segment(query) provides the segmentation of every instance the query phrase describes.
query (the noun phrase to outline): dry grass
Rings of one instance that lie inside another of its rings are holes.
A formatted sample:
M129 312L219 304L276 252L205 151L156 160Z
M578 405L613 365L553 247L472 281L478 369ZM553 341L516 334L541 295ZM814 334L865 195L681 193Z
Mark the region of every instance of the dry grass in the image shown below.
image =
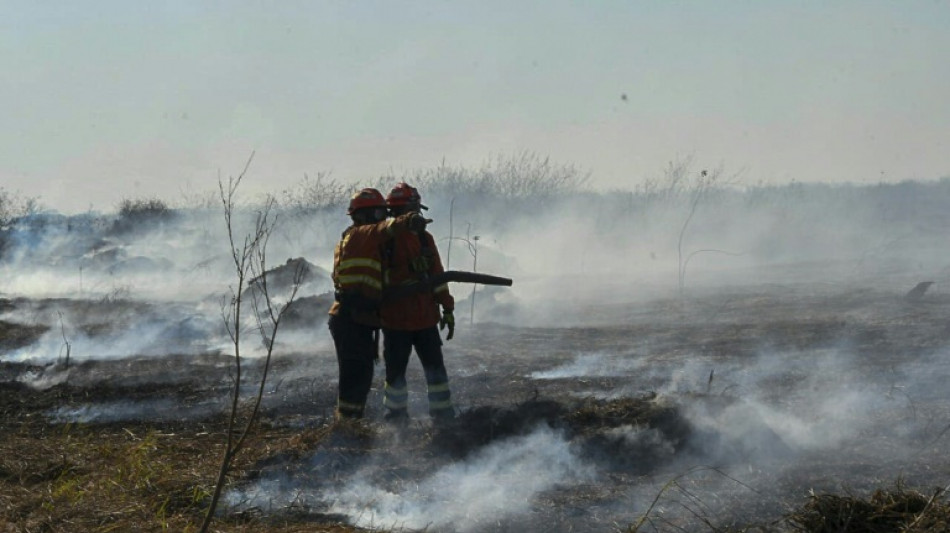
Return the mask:
M673 460L694 453L696 440L708 437L685 420L681 405L700 405L713 409L734 404L741 393L726 371L731 363L755 354L761 343L791 351L821 349L845 338L856 350L855 370L870 373L933 353L948 342L946 306L881 305L873 293L858 303L815 305L815 299L740 297L682 308L683 316L653 323L652 316L671 316L664 310L623 328L491 328L467 346L463 337L451 348L479 373L453 375L453 396L465 401L459 420L449 428L429 426L424 418L400 430L373 423L326 424L334 400L332 378L281 381L281 370L291 377L312 368L306 357L278 363L266 418L275 424L257 429L232 469L229 487L252 486L276 473L291 472L295 481L319 494L331 492L367 462L384 465L370 471L374 484L397 495L443 466L457 464L502 438L526 434L543 423L560 431L578 454L607 474L601 479L541 493L534 511L538 524L596 531L607 523L643 531L949 531L946 494L903 487L872 492L879 480L895 474L881 470L866 474L857 486L871 496L865 499L839 494L804 494L810 486L836 491L821 480L844 481L841 473L862 472L875 465L865 454L839 466L832 458L813 458L787 476L747 472L736 477L757 490L737 489L738 497L705 490L707 478L672 481L640 523L633 509L627 514L615 504L629 502L631 487L641 487L646 476L659 483L675 473ZM222 420L195 413L179 419L148 411L150 405L213 406L228 389L220 354L76 362L66 382L45 390L30 389L20 377L60 370L0 361L0 531L195 531L202 520L225 442ZM568 363L582 350L629 345L631 337L651 340L651 356L702 360L716 373L704 372L677 394L652 395L649 381L624 375L590 378L522 379L538 368ZM357 531L319 505L271 509L232 507L220 511L212 530L224 532ZM880 415L904 417L910 402L920 434L937 448L947 430L945 402L930 404L911 392ZM62 425L51 411L128 403L145 411L133 421ZM943 463L936 456L899 465L917 483L942 484ZM0 322L0 346L8 350L34 342L43 329ZM766 398L795 391L797 373L766 375ZM33 316L49 316L48 302L20 303ZM874 310L868 319L840 320L853 307ZM662 437L663 446L627 437L642 431ZM737 482L706 471L707 477L735 488ZM81 308L82 314L104 320L99 308ZM585 394L624 390L607 400ZM815 480L815 468L834 467ZM315 453L326 460L313 467ZM736 465L726 461L723 472Z
M930 497L918 491L907 489L899 480L893 490L878 489L867 499L831 494L811 494L806 504L800 509L788 516L788 521L795 530L810 533L830 533L853 532L871 533L912 532L941 532L950 531L950 503L946 501L944 489L936 489Z
M94 532L163 531L186 532L198 530L219 464L224 438L214 427L185 428L132 426L114 427L67 425L58 427L41 424L26 423L15 429L5 425L0 436L0 531L75 531ZM239 456L232 474L232 480L239 480L247 476L257 462L274 455L299 453L314 446L332 430L329 426L301 432L263 428L248 447L248 452ZM312 518L296 522L291 518L272 519L238 514L221 516L213 522L212 530L222 532L270 531L284 533L311 531L345 532L359 530L342 524L313 522Z
M154 531L195 532L200 524L222 452L224 440L221 422L165 424L50 425L38 410L56 399L40 395L18 398L6 393L0 430L0 531L30 532L49 531ZM784 521L788 528L809 533L950 531L950 505L940 489L929 495L906 488L900 481L893 490L877 490L867 499L831 494L812 494L802 506L787 515ZM399 453L373 448L380 426L368 421L330 423L303 430L262 426L235 463L230 482L240 483L252 480L272 463L293 464L327 443L326 439L335 433L369 453ZM570 410L563 405L556 411L575 431L626 424L662 424L672 412L649 397L608 401L584 400ZM213 532L348 532L361 530L336 521L335 517L288 513L266 515L251 511L222 514L213 522ZM541 418L553 408L531 402L522 406ZM773 530L771 526L746 526L739 530ZM414 439L437 448L438 439ZM469 426L481 411L471 411L467 420ZM453 432L472 436L459 426ZM587 488L595 493L606 488L593 486ZM719 531L708 522L709 531ZM497 424L499 413L491 414Z

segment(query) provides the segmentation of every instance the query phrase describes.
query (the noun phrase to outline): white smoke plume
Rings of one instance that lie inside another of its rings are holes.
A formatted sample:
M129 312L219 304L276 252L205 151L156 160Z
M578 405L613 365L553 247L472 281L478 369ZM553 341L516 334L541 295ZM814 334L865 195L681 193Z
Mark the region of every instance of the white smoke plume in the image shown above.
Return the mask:
M532 372L528 377L538 380L545 380L586 377L621 376L633 374L645 366L645 358L638 354L630 352L619 353L596 352L578 354L574 360L568 363L546 370Z
M568 485L590 479L593 471L571 452L567 442L550 429L544 428L524 437L516 437L487 447L465 462L444 467L420 483L411 491L397 494L357 479L333 498L331 510L357 517L357 526L386 526L418 528L433 527L441 530L462 532L491 529L492 525L509 516L526 512L537 495L558 485Z
M557 487L566 487L592 480L596 474L595 469L576 455L562 435L544 425L528 435L496 441L463 461L444 466L417 482L396 488L386 487L374 480L374 474L384 465L368 465L352 476L342 486L334 484L318 492L309 491L291 478L269 479L230 494L227 499L233 505L268 508L296 505L317 505L332 513L347 516L354 525L367 528L418 529L433 528L440 531L455 532L490 531L500 522L529 512L540 494Z
M225 402L209 403L199 405L183 406L169 399L143 402L135 402L127 401L85 405L74 407L62 407L53 410L47 415L53 423L109 423L130 420L134 421L147 420L158 422L180 421L205 417L211 414L222 412L226 406Z
M144 356L163 356L175 354L212 352L226 347L223 326L220 319L215 320L213 316L197 314L192 310L176 307L156 312L129 307L124 315L121 311L121 304L115 304L120 311L111 316L104 317L105 322L97 322L96 317L61 314L59 318L46 320L52 326L33 343L6 355L5 360L38 364L46 364L64 360L68 349L71 362ZM103 328L102 332L91 335L84 326L97 326ZM80 319L92 320L83 324Z

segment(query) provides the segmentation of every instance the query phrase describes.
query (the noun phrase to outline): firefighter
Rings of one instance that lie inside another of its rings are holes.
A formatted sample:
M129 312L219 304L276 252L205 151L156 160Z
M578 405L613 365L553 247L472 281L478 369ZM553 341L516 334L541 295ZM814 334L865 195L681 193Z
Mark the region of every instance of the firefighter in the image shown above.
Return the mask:
M394 237L411 229L425 231L426 219L414 212L388 220L385 199L377 189L366 188L353 195L347 211L353 223L345 230L335 249L332 277L335 290L335 300L330 309L328 324L335 346L339 369L337 416L341 418L361 418L372 382L377 351L378 332L381 324L378 309L382 296L383 276L381 258L384 245Z
M455 419L446 369L443 358L442 341L439 330L447 328L446 341L454 336L454 300L445 283L429 291L416 292L406 296L384 300L380 310L383 325L384 353L386 376L384 395L385 419L400 423L408 422L408 388L405 374L413 347L421 362L426 377L429 414L436 421ZM424 281L430 276L443 272L443 267L432 235L423 229L400 234L387 244L384 254L384 271L387 286L394 288ZM385 200L393 216L405 216L426 209L417 190L405 183L398 183Z

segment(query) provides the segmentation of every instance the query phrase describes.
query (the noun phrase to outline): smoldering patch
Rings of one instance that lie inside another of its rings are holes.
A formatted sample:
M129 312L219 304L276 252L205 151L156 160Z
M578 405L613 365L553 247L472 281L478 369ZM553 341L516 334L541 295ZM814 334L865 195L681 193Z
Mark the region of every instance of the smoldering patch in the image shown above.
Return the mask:
M35 328L42 328L42 335L37 336L29 343L4 355L4 360L45 364L68 361L79 362L87 360L132 358L143 356L165 356L186 353L207 353L217 351L226 344L223 340L224 330L220 321L182 305L150 303L134 301L42 300L22 303L15 311L8 312L7 316L21 324L33 324Z
M608 471L612 475L635 476L660 470L687 444L691 430L676 406L662 398L651 395L610 401L587 399L566 403L541 398L508 407L483 406L462 411L455 423L440 427L416 420L400 431L370 424L363 431L340 427L317 441L312 452L297 451L257 466L260 476L246 486L235 489L227 498L235 510L253 510L267 514L296 512L314 516L346 516L349 522L363 527L410 528L434 527L433 517L437 515L439 530L454 531L489 530L498 524L522 524L526 518L584 488L599 505L609 506L617 494L596 490L597 480Z
M354 452L352 438L329 438L294 476L286 472L272 474L250 485L230 492L226 501L236 510L282 511L305 510L312 515L345 517L347 522L359 527L397 529L420 529L435 527L442 531L481 531L528 511L545 492L591 481L596 475L595 470L574 452L571 444L561 432L543 425L526 431L524 435L502 438L476 450L463 461L433 462L405 448L401 449L402 461L419 464L418 477L406 478L398 473L405 471L392 464Z
M446 531L466 532L485 529L506 521L508 517L521 514L530 509L538 496L556 487L574 485L591 479L594 473L590 466L573 452L568 441L552 429L543 426L525 435L497 441L474 454L465 461L446 465L436 470L430 476L396 491L386 489L357 478L333 496L330 505L332 511L355 517L355 525L365 527L403 527L415 529L433 527Z
M189 405L167 399L144 401L123 401L88 404L57 408L47 413L47 417L55 424L79 423L84 424L104 424L128 421L153 421L157 423L164 423L200 420L224 412L226 406L226 402L205 402Z
M548 370L536 371L529 374L530 379L547 380L592 377L614 377L633 374L644 366L644 356L636 352L611 353L607 352L579 353L573 361Z

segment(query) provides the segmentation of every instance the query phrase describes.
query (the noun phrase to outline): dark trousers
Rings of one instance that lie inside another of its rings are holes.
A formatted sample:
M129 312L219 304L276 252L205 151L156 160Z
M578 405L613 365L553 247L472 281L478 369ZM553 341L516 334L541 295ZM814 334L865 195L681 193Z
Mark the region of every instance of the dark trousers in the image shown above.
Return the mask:
M369 393L374 375L374 364L377 354L377 347L374 335L375 328L354 322L348 313L342 312L338 315L331 315L328 324L335 347L339 370L339 378L337 412L340 417L351 418L362 418L364 411L367 397Z
M386 384L384 394L384 406L393 414L406 413L408 406L408 388L405 375L413 347L422 364L426 379L430 415L438 417L454 416L454 409L451 402L451 395L441 347L442 341L436 326L426 329L410 331L384 329L384 357L386 365Z

